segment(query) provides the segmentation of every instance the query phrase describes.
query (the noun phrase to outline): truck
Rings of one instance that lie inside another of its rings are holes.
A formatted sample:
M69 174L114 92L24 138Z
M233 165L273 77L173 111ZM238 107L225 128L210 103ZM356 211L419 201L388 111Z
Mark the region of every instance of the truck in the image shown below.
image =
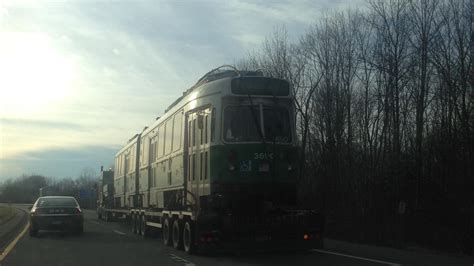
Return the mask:
M47 186L39 188L39 195L40 197L47 196L54 196L58 195L59 191L59 189L57 187L53 186Z
M167 108L164 115L155 119L153 123L132 137L115 155L114 170L101 170L97 212L99 218L107 220L122 219L129 221L133 233L146 236L153 232L161 232L163 243L188 253L205 250L224 249L285 248L323 248L324 215L318 211L301 207L297 200L298 170L298 143L296 131L296 115L293 90L287 80L265 76L260 71L242 71L230 66L222 66L207 73L193 86Z

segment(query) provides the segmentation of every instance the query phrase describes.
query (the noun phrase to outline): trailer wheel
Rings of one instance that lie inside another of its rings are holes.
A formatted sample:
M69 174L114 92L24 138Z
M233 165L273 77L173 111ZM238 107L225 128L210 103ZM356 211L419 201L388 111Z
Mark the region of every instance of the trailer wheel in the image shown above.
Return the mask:
M176 249L181 250L183 249L183 233L182 226L179 220L177 219L175 219L173 223L172 236L173 243L173 247Z
M143 215L141 217L140 223L141 221L141 234L144 238L145 237L149 236L149 230L146 224L146 217L147 216Z
M111 219L110 215L112 215L108 212L106 212L105 215L104 220L107 222L109 222ZM102 215L101 216L102 218Z
M170 219L167 217L165 217L163 223L163 235L162 233L163 239L163 243L168 246L171 246L172 243L171 236Z
M195 243L195 237L194 235L195 231L193 223L191 221L187 220L184 225L183 232L183 241L184 251L189 254L191 254L195 253L195 248L196 250Z
M134 213L133 212L130 216L131 222L131 229L132 233L136 234L137 232L137 224L136 217Z
M138 216L138 223L140 226L140 230L139 235L141 236L145 236L146 227L145 220L145 216L146 215L142 214Z
M141 235L142 233L143 228L142 227L141 216L138 212L136 215L136 233L137 235Z

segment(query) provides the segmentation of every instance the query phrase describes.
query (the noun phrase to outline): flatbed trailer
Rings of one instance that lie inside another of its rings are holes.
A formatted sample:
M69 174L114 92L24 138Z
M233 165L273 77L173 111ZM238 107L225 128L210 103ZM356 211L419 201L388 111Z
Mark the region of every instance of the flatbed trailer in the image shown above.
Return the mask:
M98 218L107 221L113 221L124 220L129 223L131 232L145 237L160 234L165 244L180 249L185 249L188 253L193 253L198 250L220 249L229 250L278 249L323 248L323 227L307 227L309 221L302 221L301 218L309 218L308 210L298 210L286 211L285 214L280 213L267 216L266 219L259 220L255 217L240 217L232 221L227 217L221 217L213 221L207 217L196 217L191 211L160 211L141 209L112 209L99 207L97 210ZM314 217L313 224L324 225L324 218L317 213L313 213ZM181 227L194 227L188 229L188 235L179 233ZM208 226L213 223L213 227ZM188 237L192 239L183 239Z

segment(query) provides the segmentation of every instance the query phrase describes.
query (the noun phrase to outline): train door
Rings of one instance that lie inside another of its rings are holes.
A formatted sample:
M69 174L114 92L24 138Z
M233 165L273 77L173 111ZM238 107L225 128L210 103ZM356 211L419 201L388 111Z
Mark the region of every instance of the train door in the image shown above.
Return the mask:
M187 189L194 195L188 195L187 202L194 202L198 201L200 196L209 195L210 193L209 170L209 163L210 133L211 110L209 108L201 110L188 114L186 118L187 144Z

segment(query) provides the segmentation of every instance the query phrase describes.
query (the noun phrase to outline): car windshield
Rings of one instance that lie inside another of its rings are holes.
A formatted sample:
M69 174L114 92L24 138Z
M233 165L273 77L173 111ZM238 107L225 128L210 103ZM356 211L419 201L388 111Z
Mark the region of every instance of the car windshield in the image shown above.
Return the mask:
M287 143L291 141L291 136L290 129L291 129L288 111L287 108L266 106L259 105L254 107L246 106L229 106L225 108L224 119L224 139L229 142L251 142L262 141L261 133L264 136L266 141ZM263 128L262 133L258 131L263 121Z
M38 201L36 206L39 207L75 207L77 206L77 202L72 198L40 198Z

